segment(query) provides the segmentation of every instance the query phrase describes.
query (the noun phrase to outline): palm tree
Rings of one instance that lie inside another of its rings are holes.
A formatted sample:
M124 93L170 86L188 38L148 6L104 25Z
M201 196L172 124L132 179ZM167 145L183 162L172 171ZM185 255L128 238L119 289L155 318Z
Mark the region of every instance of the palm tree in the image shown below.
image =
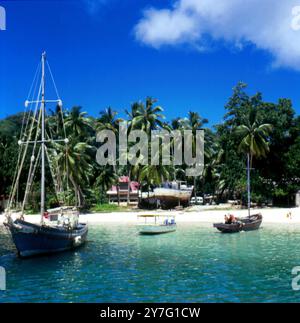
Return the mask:
M224 181L221 177L222 175L221 171L222 167L223 166L222 161L224 154L224 152L216 142L213 142L209 148L208 149L206 144L206 149L207 153L205 155L205 163L202 176L203 182L203 189L204 187L204 181L208 178L212 187L212 194L214 198L216 191L221 191L224 187L225 182ZM204 200L204 195L203 198Z
M262 157L266 157L266 155L269 151L269 146L267 138L272 130L272 124L262 123L258 115L256 108L250 107L250 110L248 114L242 118L243 123L236 128L235 132L241 139L239 146L239 151L244 151L247 155L247 180L248 202L248 215L250 216L251 197L250 194L250 170L252 167L253 157L259 158Z
M85 112L81 112L81 107L79 106L74 106L68 114L66 118L65 125L68 132L68 133L77 138L82 138L86 136L87 134L87 130L91 128L91 124L88 118L86 117L87 113Z
M50 110L50 114L48 119L47 121L48 129L49 133L55 135L56 138L65 138L65 132L64 134L65 129L64 120L65 114L61 106L57 105L54 111Z
M146 132L148 136L149 140L151 135L151 130L155 130L159 128L164 128L164 124L161 119L165 118L162 113L163 111L162 107L158 106L154 106L157 100L147 96L145 104L141 102L134 102L131 106L131 112L126 111L127 116L129 117L129 121L128 134L133 130L141 130ZM131 175L135 175L138 180L141 181L146 180L148 184L148 192L149 190L150 183L158 183L156 173L152 174L148 173L152 168L150 165L146 166L142 166L138 164L133 166L129 165L128 167L129 185L131 180ZM128 195L127 200L129 204L129 188L128 190ZM157 167L156 171L161 171L160 167ZM149 156L151 156L150 145L148 145L150 153ZM153 178L156 177L156 179Z
M139 178L141 182L144 181L147 183L148 188L148 192L149 194L150 185L159 185L164 181L169 179L170 177L170 166L162 165L152 165L148 164L150 165L146 165L141 168L140 176Z
M118 113L111 108L110 106L104 110L100 112L100 116L96 121L96 129L99 130L111 130L115 133L119 132L118 131L118 123L119 123L121 119L116 118L118 114Z
M102 194L110 189L113 185L117 185L118 183L118 178L112 167L113 166L108 165L107 166L103 166L100 170L99 176L97 178L95 182L95 184L97 187L101 187L102 193Z
M132 121L131 121L133 129L137 129L145 131L149 135L151 130L155 130L159 127L163 128L163 122L160 120L165 118L162 113L163 111L162 107L153 105L158 101L155 99L150 98L152 97L146 97L146 104L141 103L133 105L132 116Z
M54 148L53 152L56 152L54 156L56 163L61 174L65 174L66 178L65 179L67 186L69 181L71 182L74 189L75 193L76 200L79 207L83 206L85 202L83 191L83 185L89 181L89 177L91 173L92 169L91 161L88 152L92 147L86 143L82 142L77 142L77 144L74 139L68 144L54 143Z
M131 104L131 111L125 110L125 112L128 118L128 131L130 132L132 129L132 122L136 116L137 117L139 114L139 110L143 108L140 106L144 104L140 102L135 102Z
M116 118L118 113L115 111L110 107L109 107L104 110L100 112L100 116L96 121L96 130L98 131L105 130L109 130L113 131L116 136L117 139L118 137L119 130L118 125L121 120L121 119ZM119 181L116 181L117 192L118 200L118 205L120 205ZM113 171L116 176L117 176L118 172L116 165L113 165Z
M208 123L208 119L203 118L196 112L189 111L188 114L188 118L183 119L180 123L186 129L191 130L193 134L192 143L192 148L193 154L195 153L196 149L196 131L199 130L203 129L203 126ZM195 202L197 205L197 195L196 191L197 191L197 180L196 176L193 177L194 183L194 192ZM203 201L204 203L204 198Z

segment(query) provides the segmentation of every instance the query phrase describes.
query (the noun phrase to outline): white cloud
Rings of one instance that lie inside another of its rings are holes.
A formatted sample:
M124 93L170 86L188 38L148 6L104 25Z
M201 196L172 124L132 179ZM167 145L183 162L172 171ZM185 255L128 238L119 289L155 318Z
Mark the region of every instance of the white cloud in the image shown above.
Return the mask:
M292 13L295 6L300 5L300 0L217 0L177 0L170 9L157 9L153 8L145 10L142 18L135 27L134 31L137 39L147 45L157 48L167 45L191 44L201 48L204 44L204 38L208 36L214 41L224 41L238 48L248 43L254 44L257 48L268 51L274 58L273 65L289 67L300 70L300 30L293 29L292 25L296 18Z

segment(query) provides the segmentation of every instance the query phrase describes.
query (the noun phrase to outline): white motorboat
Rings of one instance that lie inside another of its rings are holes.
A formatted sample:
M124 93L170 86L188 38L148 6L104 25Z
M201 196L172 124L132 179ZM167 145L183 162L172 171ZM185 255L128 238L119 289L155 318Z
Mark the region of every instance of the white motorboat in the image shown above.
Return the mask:
M176 231L177 226L175 221L175 217L154 215L141 215L143 216L139 216L139 218L144 218L144 223L138 225L139 233L143 235L151 235L167 233Z

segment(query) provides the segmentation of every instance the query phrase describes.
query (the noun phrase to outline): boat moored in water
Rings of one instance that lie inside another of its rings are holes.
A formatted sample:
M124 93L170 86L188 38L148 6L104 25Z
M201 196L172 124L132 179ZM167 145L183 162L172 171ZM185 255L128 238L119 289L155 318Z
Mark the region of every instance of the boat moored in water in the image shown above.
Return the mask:
M43 52L41 63L38 68L41 70L41 79L36 100L24 102L27 109L30 105L35 105L34 111L28 110L24 115L24 119L27 114L27 122L24 133L21 133L19 143L19 153L17 167L14 182L5 214L6 218L4 224L10 232L19 256L24 257L53 253L74 249L80 247L85 243L88 232L88 225L84 223L79 223L79 212L76 206L69 207L65 206L66 200L60 201L60 197L64 191L61 171L57 164L51 166L53 158L55 161L55 143L61 142L67 146L69 142L65 130L63 139L60 135L56 141L46 130L46 103L56 103L61 114L61 121L64 129L62 106L62 102L59 97L55 100L45 100L45 72L46 54ZM40 223L32 223L24 220L25 214L25 207L28 203L28 197L31 192L36 169L39 163L41 164L41 176L40 185L41 189L40 212ZM56 209L47 211L46 204L45 169L47 159L54 184L54 190L61 206ZM24 163L29 152L31 153L29 171L27 175L27 181L21 208L17 196L19 185L20 176L24 170ZM64 174L65 181L68 190L69 174ZM52 74L48 63L49 70L56 90ZM17 207L17 211L13 210L13 204ZM30 145L33 149L28 149ZM25 132L28 127L28 133ZM47 144L51 147L49 150Z
M86 242L88 231L88 225L85 223L78 223L79 213L75 208L71 209L62 208L59 214L55 214L54 218L58 218L54 221L50 220L52 216L47 215L48 223L45 218L43 224L37 224L25 221L19 218L14 220L10 217L4 224L11 232L12 239L16 247L19 256L23 258L40 255L53 253L75 249L81 246Z
M237 218L230 214L229 217L225 216L225 223L216 223L212 225L223 233L232 233L244 231L251 231L259 229L263 219L262 215L260 214L251 215L251 201L250 178L250 151L247 154L247 195L248 217L242 218Z
M143 216L139 216L139 218L143 218L145 219L145 223L141 224L138 225L139 233L143 235L154 235L168 233L176 231L177 227L175 220L175 217L166 217L155 215L141 215ZM154 219L154 224L153 221L149 223L149 218ZM162 222L161 218L165 218Z
M251 215L250 217L240 218L236 218L234 222L230 223L217 223L213 224L213 226L223 233L233 233L243 231L250 231L259 229L260 226L262 222L262 216L261 214L257 214L255 215Z

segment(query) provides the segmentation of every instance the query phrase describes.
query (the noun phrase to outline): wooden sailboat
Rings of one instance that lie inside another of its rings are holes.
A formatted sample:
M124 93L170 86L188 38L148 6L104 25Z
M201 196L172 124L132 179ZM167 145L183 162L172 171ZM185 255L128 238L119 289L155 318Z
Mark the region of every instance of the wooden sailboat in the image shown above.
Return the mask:
M45 221L49 214L45 206L45 160L48 156L47 149L47 144L55 142L64 142L67 146L68 140L65 134L65 138L57 140L46 138L45 124L46 110L45 106L48 102L56 103L62 108L62 102L59 98L56 100L45 100L45 72L46 54L43 52L41 62L41 78L37 100L31 101L26 101L25 105L34 104L36 107L33 116L29 116L32 120L29 134L19 140L20 152L15 179L13 187L6 212L6 220L4 224L10 231L19 256L26 257L43 254L53 253L73 249L78 247L85 243L88 232L88 226L84 223L79 223L79 213L76 207L61 207L57 209L55 213L57 221ZM31 223L24 220L24 209L27 202L28 195L31 188L34 175L37 165L41 160L41 183L40 220L40 224ZM21 212L15 213L12 208L13 202L16 197L16 193L23 166L25 161L29 146L33 146L27 184L23 202ZM49 69L53 82L54 82L50 67Z
M223 233L233 233L243 231L250 231L259 229L260 226L262 222L263 218L261 214L257 214L251 215L250 211L251 207L251 202L250 179L250 156L248 152L247 157L247 182L248 212L248 217L242 218L235 218L235 221L228 223L217 223L213 224L213 226Z

